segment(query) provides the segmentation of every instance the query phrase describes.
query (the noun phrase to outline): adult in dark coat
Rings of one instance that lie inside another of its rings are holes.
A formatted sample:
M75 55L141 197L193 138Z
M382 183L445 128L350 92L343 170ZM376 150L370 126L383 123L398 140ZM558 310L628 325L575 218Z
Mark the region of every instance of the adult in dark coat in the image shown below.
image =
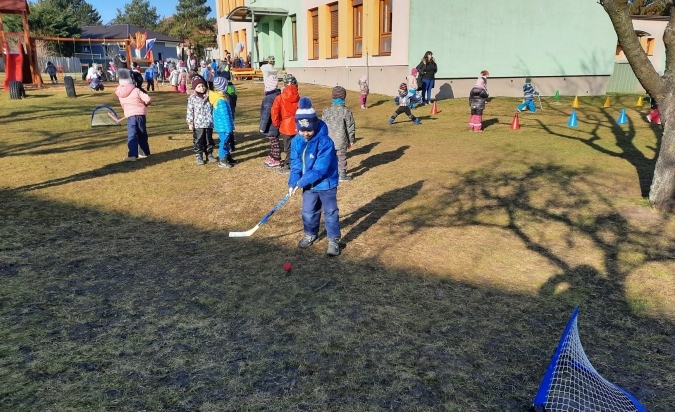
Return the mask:
M433 53L431 51L427 51L418 66L416 67L422 80L422 97L423 103L428 104L431 100L431 92L435 85L435 77L437 70L437 65L433 57Z

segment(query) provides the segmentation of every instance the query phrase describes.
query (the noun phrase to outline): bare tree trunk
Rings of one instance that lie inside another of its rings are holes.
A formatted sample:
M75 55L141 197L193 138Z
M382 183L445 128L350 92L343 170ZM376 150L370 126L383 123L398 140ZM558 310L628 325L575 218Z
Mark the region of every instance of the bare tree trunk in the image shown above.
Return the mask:
M649 195L650 202L658 210L670 212L675 212L675 66L675 7L671 8L670 19L665 29L663 38L666 50L665 74L661 77L653 67L640 43L633 26L629 11L628 0L600 0L612 23L622 49L637 78L648 93L657 100L660 115L664 128Z

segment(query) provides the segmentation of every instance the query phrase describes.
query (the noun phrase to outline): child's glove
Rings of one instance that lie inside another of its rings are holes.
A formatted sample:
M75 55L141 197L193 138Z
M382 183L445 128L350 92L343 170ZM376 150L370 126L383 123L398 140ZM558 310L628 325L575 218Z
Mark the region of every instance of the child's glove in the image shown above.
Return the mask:
M394 100L396 105L399 105L400 98L397 96Z

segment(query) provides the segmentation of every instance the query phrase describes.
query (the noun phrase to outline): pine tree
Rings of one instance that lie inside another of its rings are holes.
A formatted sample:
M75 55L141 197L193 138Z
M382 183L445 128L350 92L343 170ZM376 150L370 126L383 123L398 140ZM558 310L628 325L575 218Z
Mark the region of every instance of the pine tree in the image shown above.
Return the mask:
M167 30L168 34L174 37L179 38L185 42L188 41L199 58L204 57L204 49L207 47L212 47L216 45L216 19L212 18L207 18L212 9L206 5L207 0L179 0L176 9L176 14L173 15L173 20L167 24Z
M132 0L131 3L124 4L124 11L117 9L117 15L111 22L111 24L128 24L137 26L149 30L154 29L158 24L160 17L157 13L156 7L151 7L149 1L141 0Z

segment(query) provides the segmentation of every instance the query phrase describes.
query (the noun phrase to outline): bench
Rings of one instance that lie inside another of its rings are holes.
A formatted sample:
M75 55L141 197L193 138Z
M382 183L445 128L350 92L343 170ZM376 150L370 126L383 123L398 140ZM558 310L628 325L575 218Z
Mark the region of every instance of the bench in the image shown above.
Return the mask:
M246 68L234 68L230 70L234 80L241 80L245 79L258 80L263 80L263 75L262 70L258 69Z

